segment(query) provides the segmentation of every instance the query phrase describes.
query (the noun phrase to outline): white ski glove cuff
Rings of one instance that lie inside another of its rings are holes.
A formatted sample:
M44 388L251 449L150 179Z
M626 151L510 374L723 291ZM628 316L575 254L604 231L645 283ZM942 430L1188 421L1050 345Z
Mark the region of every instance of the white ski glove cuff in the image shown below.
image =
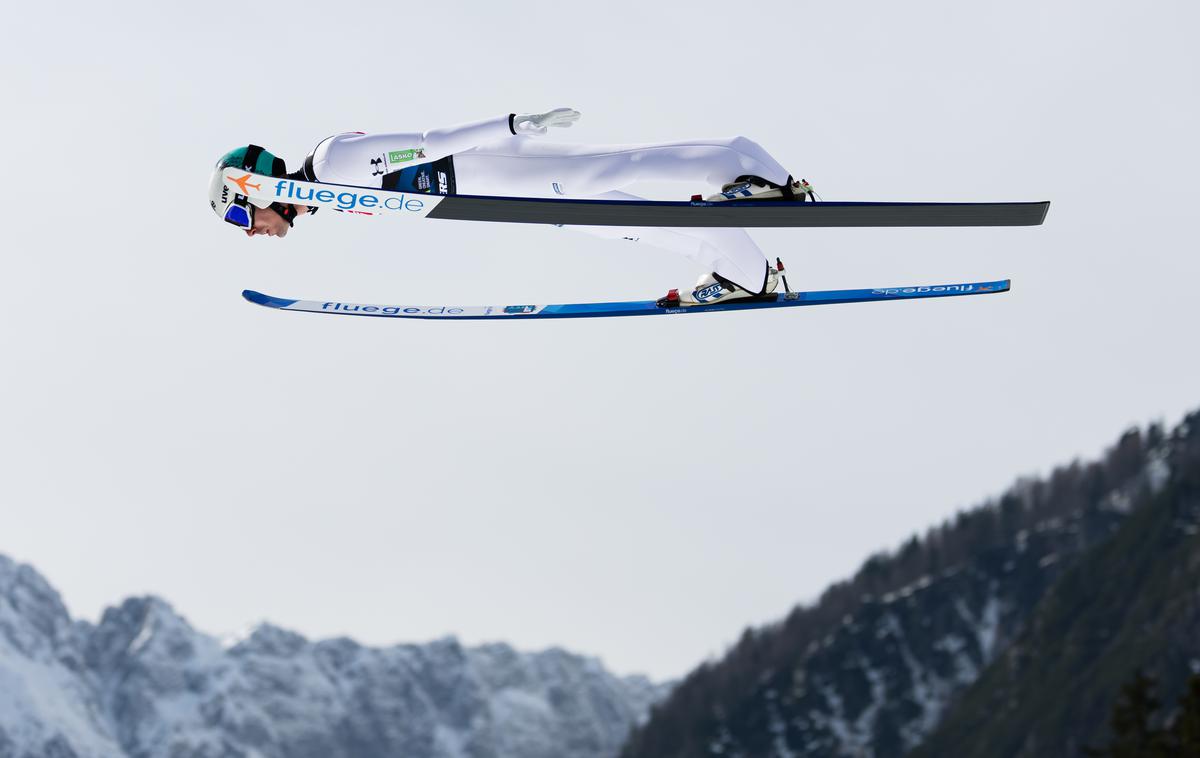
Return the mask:
M545 135L550 127L568 128L581 117L581 113L573 109L564 107L540 114L510 114L510 129L514 135L518 134L531 135Z

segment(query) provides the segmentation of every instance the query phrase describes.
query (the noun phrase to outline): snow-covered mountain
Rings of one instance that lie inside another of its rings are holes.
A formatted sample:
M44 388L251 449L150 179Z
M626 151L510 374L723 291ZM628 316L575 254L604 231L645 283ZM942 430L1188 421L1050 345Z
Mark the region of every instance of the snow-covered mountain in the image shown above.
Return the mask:
M0 555L0 758L367 758L378 755L423 758L610 758L666 688L641 677L618 678L596 661L557 649L525 654L499 643L466 649L451 637L430 644L372 648L344 638L312 642L297 634L267 624L232 646L195 630L165 602L155 597L134 598L106 611L97 625L72 620L56 592L34 569Z
M874 556L851 578L830 587L815 604L799 606L778 623L748 630L723 659L706 663L688 675L631 736L621 758L787 758L805 756L860 758L903 756L1017 755L1016 746L1029 756L1071 756L1103 730L1115 690L1141 665L1178 693L1190 665L1200 667L1200 639L1194 619L1200 618L1200 596L1188 582L1200 569L1200 411L1167 434L1158 426L1128 432L1098 461L1060 466L1048 478L1022 479L1004 495L909 540L896 552ZM1072 710L1053 695L1066 692L1088 708ZM1068 636L1073 613L1094 620ZM1041 713L1017 712L1017 704L1038 700ZM1140 596L1147 618L1124 612L1135 605ZM1127 646L1084 645L1113 637ZM1120 577L1093 587L1089 577ZM1037 738L1029 730L1039 718ZM1193 542L1176 544L1178 534Z

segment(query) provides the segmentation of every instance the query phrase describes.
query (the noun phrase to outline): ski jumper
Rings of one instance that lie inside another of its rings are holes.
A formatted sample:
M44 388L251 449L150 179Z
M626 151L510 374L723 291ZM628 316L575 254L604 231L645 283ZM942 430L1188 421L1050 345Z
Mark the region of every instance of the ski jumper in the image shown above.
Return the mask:
M755 175L777 184L786 183L790 174L758 144L743 137L724 139L624 145L588 145L550 142L514 133L511 115L478 122L423 132L375 134L343 133L324 139L306 159L304 173L310 180L422 193L633 200L643 199L620 190L638 181L678 181L718 188L742 175ZM766 278L767 258L744 230L733 228L638 228L571 226L575 229L601 237L629 240L677 252L752 292L761 292Z

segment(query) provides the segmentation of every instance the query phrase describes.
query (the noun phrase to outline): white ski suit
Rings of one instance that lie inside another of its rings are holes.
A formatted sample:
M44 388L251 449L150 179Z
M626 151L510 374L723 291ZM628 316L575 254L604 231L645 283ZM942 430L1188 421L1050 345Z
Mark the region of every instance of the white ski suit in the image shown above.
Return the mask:
M341 133L320 142L306 161L305 172L311 180L442 194L642 200L621 190L635 181L685 181L693 192L713 190L741 175L755 175L778 184L786 183L789 173L758 144L744 137L626 145L588 145L553 142L514 133L512 115L457 126L420 132L375 134ZM744 230L732 228L667 228L571 226L596 236L634 241L677 252L754 293L763 290L768 264L763 253Z

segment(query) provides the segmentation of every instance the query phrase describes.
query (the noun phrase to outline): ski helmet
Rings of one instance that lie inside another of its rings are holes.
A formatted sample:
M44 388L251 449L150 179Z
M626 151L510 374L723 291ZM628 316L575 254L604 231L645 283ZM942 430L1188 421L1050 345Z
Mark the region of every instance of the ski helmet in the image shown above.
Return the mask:
M291 226L297 213L294 206L266 200L248 198L243 187L232 187L224 180L223 169L235 167L245 171L275 177L284 177L286 173L285 162L258 145L248 145L228 152L218 160L210 180L209 195L211 208L225 221L243 229L253 228L255 208L272 208Z

